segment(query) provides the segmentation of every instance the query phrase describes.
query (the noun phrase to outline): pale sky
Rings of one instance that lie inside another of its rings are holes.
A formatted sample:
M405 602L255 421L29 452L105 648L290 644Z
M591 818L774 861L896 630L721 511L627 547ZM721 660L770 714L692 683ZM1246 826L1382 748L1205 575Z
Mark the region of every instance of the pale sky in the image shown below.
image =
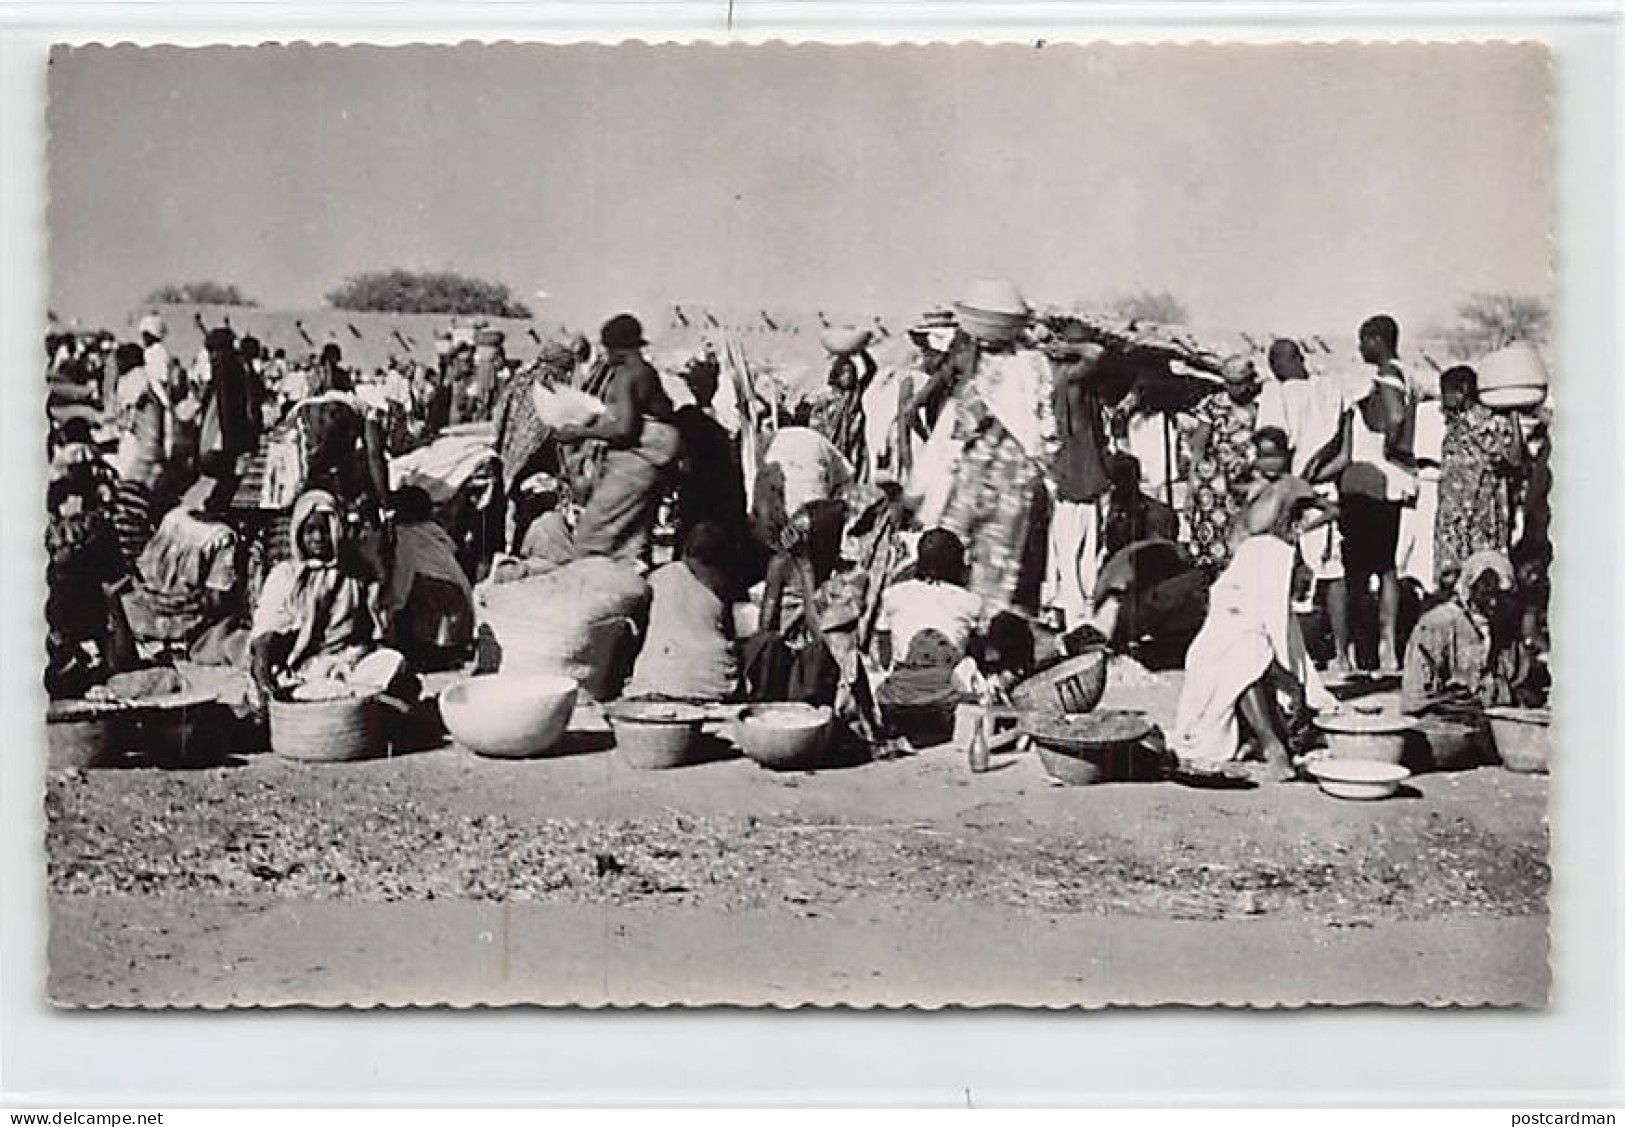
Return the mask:
M1175 293L1201 324L1267 331L1350 331L1362 316L1388 310L1413 327L1443 321L1468 292L1549 293L1548 55L1539 46L975 48L544 47L81 49L57 54L49 73L51 308L90 323L120 324L154 285L208 278L237 284L269 308L312 308L348 274L377 267L448 268L505 282L540 315L593 323L621 307L654 315L673 299L750 307L907 311L952 298L974 277L1009 276L1035 301L1073 302L1151 287Z

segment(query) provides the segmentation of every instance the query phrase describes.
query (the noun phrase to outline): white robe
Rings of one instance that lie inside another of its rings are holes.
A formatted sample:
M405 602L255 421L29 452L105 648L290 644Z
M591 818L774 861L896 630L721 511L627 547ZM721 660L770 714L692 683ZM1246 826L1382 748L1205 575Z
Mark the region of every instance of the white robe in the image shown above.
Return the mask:
M1236 702L1276 661L1304 685L1309 705L1323 709L1333 703L1307 656L1296 618L1290 612L1290 593L1295 547L1271 534L1246 538L1212 588L1206 621L1191 646L1185 662L1186 677L1179 701L1171 746L1181 757L1196 761L1219 762L1235 759L1241 745Z

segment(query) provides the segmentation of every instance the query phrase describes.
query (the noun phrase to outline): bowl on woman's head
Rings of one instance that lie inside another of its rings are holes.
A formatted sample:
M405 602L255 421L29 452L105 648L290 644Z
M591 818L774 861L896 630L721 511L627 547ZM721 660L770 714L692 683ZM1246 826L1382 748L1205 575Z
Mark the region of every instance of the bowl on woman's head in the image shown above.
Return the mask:
M799 702L784 702L753 705L742 712L735 728L735 740L745 755L763 767L778 770L810 768L819 765L828 747L832 716L832 709Z
M454 740L476 754L493 757L520 758L540 755L551 749L566 732L576 704L579 684L570 677L539 673L500 673L475 676L453 685L439 695L441 717Z

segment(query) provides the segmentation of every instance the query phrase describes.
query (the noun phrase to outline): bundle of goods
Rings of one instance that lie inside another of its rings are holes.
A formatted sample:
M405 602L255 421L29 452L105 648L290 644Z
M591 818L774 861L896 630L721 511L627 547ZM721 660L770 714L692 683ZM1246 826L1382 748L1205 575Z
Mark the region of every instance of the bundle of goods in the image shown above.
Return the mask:
M651 596L649 586L630 566L602 557L586 557L544 574L509 582L486 582L477 589L476 600L485 638L480 664L482 671L524 672L554 674L575 679L589 697L600 701L614 698L626 680L648 612Z
M595 420L603 413L605 406L602 400L586 392L566 386L550 387L539 382L533 386L531 393L533 404L540 420L552 427L575 426L585 425Z

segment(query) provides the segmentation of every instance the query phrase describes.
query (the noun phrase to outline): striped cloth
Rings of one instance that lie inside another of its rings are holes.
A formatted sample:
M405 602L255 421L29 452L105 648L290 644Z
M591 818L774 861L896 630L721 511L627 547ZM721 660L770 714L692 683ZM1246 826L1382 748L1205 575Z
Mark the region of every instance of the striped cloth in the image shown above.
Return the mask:
M152 494L148 486L141 482L121 478L115 488L113 502L113 527L122 554L132 572L154 533L152 517Z

